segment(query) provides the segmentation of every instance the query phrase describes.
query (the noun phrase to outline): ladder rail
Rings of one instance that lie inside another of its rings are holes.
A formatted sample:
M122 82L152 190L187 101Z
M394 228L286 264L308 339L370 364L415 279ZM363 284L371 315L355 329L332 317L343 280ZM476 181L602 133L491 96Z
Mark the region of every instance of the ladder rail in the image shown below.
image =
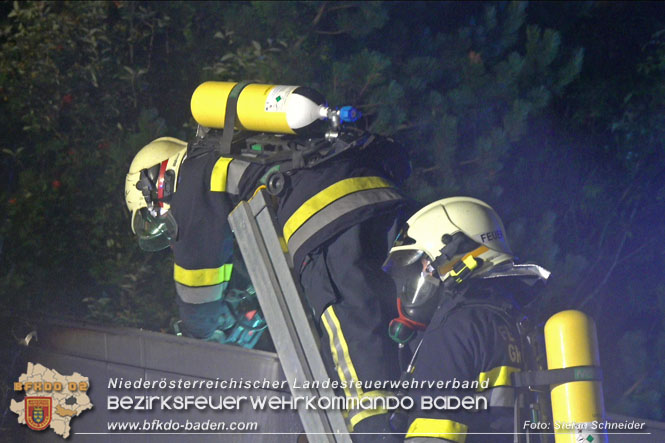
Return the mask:
M269 195L264 189L248 202L241 202L229 216L229 222L238 243L254 287L293 397L327 397L332 399L335 395L332 389L319 387L311 382L325 380L329 378L320 354L318 337L304 307L303 302L286 255L281 246ZM334 409L309 409L302 407L297 410L310 442L335 443L351 443L347 425L341 411ZM294 383L299 385L296 390Z

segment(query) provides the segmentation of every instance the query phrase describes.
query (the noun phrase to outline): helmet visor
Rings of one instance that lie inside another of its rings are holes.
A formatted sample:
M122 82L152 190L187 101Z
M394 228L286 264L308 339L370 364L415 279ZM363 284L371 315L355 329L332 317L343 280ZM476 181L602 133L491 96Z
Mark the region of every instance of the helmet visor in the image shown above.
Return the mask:
M405 249L399 250L392 251L381 268L386 272L392 275L394 269L403 268L415 263L420 263L420 259L423 257L427 257L422 250L410 249Z
M137 235L140 248L149 252L154 252L168 248L174 239L177 228L175 221L169 211L157 217L153 216L147 208L143 208L136 212L132 224L133 230Z
M419 256L412 249L410 258L403 254L390 264L390 260L384 268L394 279L399 297L405 310L410 311L422 309L433 310L432 307L436 308L436 300L437 290L441 282L426 255L421 250ZM408 264L399 266L399 262L411 262ZM422 316L412 312L417 318Z

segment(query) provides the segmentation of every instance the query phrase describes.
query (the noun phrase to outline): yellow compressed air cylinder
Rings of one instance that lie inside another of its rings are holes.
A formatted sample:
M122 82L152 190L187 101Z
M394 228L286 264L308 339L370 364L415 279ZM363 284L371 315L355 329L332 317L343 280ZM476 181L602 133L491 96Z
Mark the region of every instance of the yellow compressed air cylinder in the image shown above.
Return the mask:
M320 120L327 117L325 100L321 94L310 88L299 86L274 85L250 83L242 89L238 98L236 109L237 116L236 123L237 128L251 131L290 134L298 134L305 133L319 126ZM211 128L223 128L226 115L227 100L236 82L221 82L209 81L198 86L191 97L191 109L193 117L200 125Z
M579 442L598 443L607 441L607 437L603 429L605 424L602 385L600 381L574 381L551 386L552 424L556 443L575 443ZM566 310L553 315L547 322L544 329L548 370L585 366L600 366L595 324L592 319L582 312L575 310Z

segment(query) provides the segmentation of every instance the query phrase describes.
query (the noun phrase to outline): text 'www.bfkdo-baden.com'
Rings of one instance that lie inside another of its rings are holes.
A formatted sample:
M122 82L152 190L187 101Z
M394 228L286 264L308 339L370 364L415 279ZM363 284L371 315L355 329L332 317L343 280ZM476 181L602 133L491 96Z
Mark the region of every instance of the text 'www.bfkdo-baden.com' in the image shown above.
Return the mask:
M110 432L198 432L257 432L259 427L257 422L248 421L226 422L211 420L194 421L190 420L179 421L177 420L143 419L145 420L125 421L111 421L107 422L107 430Z

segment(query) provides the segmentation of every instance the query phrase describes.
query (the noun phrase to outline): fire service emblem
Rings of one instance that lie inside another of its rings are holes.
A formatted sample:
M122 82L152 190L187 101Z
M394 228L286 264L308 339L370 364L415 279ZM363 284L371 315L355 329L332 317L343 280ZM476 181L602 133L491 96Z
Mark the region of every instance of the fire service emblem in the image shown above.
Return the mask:
M48 428L52 417L52 397L25 397L25 418L27 426L31 429L36 431L40 431Z

